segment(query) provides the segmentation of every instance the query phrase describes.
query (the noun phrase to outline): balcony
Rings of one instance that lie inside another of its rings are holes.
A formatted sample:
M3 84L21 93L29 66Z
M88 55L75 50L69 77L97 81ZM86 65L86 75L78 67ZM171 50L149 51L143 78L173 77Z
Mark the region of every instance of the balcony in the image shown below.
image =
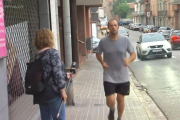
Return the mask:
M78 5L83 5L93 7L102 7L103 1L104 0L77 0L76 3Z
M143 11L136 11L131 14L134 16L140 16L145 15L145 12Z
M167 14L167 10L162 10L164 11L158 11L158 16L166 16Z
M180 4L180 0L170 0L170 3L175 5Z

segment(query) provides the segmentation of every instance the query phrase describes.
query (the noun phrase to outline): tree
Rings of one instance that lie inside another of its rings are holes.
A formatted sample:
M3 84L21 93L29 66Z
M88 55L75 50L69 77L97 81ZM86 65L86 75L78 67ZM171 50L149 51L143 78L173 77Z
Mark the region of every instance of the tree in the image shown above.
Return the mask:
M135 2L135 0L127 0L127 3Z
M129 5L128 5L126 0L114 0L113 9L112 10L112 14L117 15L118 15L122 18L126 18L129 13L130 9Z

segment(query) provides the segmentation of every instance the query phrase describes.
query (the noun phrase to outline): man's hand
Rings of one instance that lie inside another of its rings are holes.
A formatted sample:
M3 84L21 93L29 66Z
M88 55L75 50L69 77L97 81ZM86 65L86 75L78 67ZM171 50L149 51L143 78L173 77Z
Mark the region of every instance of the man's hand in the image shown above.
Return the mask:
M130 60L128 59L124 59L124 63L125 67L128 67L130 63Z
M61 89L61 98L65 103L67 99L67 93L66 95L65 89Z
M102 62L103 69L109 68L109 67L106 62Z

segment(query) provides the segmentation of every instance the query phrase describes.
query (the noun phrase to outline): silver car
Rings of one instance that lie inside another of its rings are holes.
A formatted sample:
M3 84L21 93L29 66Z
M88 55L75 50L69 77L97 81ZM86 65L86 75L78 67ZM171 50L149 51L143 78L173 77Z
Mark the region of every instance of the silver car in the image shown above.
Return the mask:
M129 32L125 29L120 29L119 28L118 33L129 37Z
M170 28L166 27L160 27L158 32L162 34L168 41L170 33Z
M172 56L172 49L170 43L166 40L162 34L158 33L148 33L146 34L142 34L139 39L140 40L136 43L138 43L136 47L138 59L139 57L142 61L143 60L148 57L165 56L166 54L168 58L171 58Z
M133 30L139 30L140 26L141 28L141 23L134 23L133 28Z

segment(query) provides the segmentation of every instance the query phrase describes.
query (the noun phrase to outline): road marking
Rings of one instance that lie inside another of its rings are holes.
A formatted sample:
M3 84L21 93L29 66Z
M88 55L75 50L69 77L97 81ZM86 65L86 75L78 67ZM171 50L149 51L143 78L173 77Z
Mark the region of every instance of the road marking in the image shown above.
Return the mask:
M178 57L172 56L172 58L176 58Z

